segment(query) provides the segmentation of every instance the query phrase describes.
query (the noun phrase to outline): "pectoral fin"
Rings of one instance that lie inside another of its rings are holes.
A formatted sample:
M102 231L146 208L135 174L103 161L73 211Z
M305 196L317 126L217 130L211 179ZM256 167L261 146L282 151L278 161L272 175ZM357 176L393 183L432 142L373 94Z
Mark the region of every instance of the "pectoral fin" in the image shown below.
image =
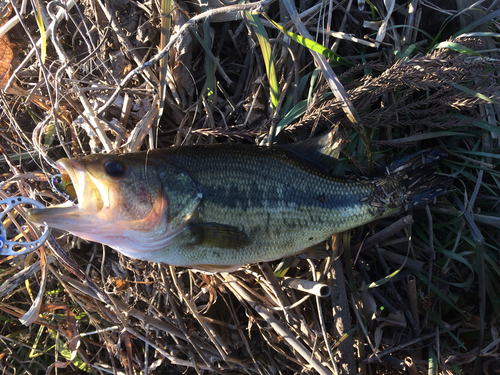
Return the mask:
M193 245L207 247L213 247L229 249L237 249L248 246L252 242L246 233L232 226L216 223L203 223L199 224L189 224L189 229L193 235L194 241L189 244Z

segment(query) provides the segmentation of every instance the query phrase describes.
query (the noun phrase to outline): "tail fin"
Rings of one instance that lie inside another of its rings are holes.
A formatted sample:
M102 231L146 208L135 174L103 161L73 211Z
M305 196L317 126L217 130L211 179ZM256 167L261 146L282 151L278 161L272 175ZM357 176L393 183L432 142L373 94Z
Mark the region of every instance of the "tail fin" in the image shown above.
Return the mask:
M446 192L448 186L452 184L454 178L438 175L435 171L435 166L442 162L447 156L445 152L435 149L427 149L416 153L396 160L387 167L387 174L401 177L405 187L405 209L409 209L429 202L435 198Z

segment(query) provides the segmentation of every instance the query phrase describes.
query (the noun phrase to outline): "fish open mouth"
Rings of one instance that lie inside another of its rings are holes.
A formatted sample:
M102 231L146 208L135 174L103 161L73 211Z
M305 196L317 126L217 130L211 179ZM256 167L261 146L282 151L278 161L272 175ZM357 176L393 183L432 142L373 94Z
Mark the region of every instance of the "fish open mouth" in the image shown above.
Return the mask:
M78 169L70 165L72 164L71 160L66 159L62 159L57 162L58 167L63 181L71 181L72 186L75 190L76 196L76 202L81 202L83 197L82 190L84 187L82 183L79 182L82 180L77 178L78 173L86 173L82 171L78 172ZM74 161L73 164L77 164Z
M42 225L47 225L56 228L67 230L71 227L83 225L91 220L92 215L98 214L103 206L102 191L102 186L96 186L95 180L88 172L85 167L80 161L67 159L61 159L56 163L64 180L69 179L73 185L77 198L77 205L71 201L45 209L32 209L28 211L28 220L34 223Z

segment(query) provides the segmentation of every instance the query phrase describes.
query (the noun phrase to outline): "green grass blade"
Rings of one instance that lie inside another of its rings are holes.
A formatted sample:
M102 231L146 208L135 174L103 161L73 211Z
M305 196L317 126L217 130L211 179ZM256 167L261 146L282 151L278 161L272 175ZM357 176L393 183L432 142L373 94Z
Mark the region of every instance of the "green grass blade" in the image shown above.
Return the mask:
M216 86L215 79L215 75L214 62L210 54L208 53L205 47L205 60L206 82L207 97L209 105L211 108L215 103L216 98L215 93ZM210 20L207 17L203 22L203 40L205 46L211 46ZM209 8L207 0L204 0L200 2L202 12L205 12L209 10Z
M321 70L317 68L317 69L314 70L311 76L311 78L308 95L307 97L308 105L309 107L311 104L311 102L313 98L314 88L319 77L320 77L321 71Z
M404 266L404 262L403 265L398 269L389 275L383 278L359 288L358 287L358 291L366 290L369 289L379 287L387 283L388 282L400 272Z
M497 102L489 98L483 94L479 93L464 86L453 82L448 82L449 84L450 85L466 93L474 96L487 102L497 104Z
M47 126L45 133L44 141L44 145L47 147L51 147L55 138L55 126L54 122L49 122L49 124Z
M455 341L462 349L467 350L466 346L464 344L454 333L450 331L448 324L444 324L442 320L441 321L441 316L431 311L431 315L433 319L438 325L438 326L446 332L449 336L455 340Z
M276 130L275 135L278 135L281 130L287 125L291 123L296 120L305 113L308 107L308 99L301 101L296 105L280 120L276 126ZM330 93L324 93L319 96L317 100L322 101L332 94Z
M456 375L462 375L462 373L459 368L459 367L456 362L450 362L446 363L448 364Z
M395 26L391 26L387 28L387 31L394 30L392 29L406 28L410 28L414 30L416 30L421 34L428 38L429 40L433 40L434 38L433 36L421 29L417 27L410 25L397 25Z
M262 23L257 15L252 15L249 11L245 11L246 15L253 29L257 36L262 52L267 74L270 87L271 101L274 109L277 107L279 99L279 92L278 81L276 75L275 63L270 44L268 35Z
M280 116L283 116L287 114L292 108L294 104L294 98L295 92L297 93L297 97L301 96L305 88L306 84L309 79L311 75L311 71L300 78L298 87L294 87L292 92L289 96L288 94L284 105L281 106L280 112Z
M414 142L428 139L444 137L455 136L459 136L463 137L467 136L471 136L471 134L459 132L451 131L436 131L438 132L433 132L414 135L403 138L390 140L384 140L383 143L389 145L394 144L398 144L410 142Z
M429 349L428 368L428 375L438 375L438 359L436 354L432 346Z
M490 32L470 32L472 33L468 33L460 35L461 39L463 37L492 37L496 38L500 37L500 33Z
M44 24L40 7L39 0L36 0L35 3L36 7L35 18L38 26L40 30L41 39L42 43L41 48L41 63L43 64L45 63L47 47L46 36L46 32Z
M492 124L488 122L481 120L472 118L472 117L459 114L452 114L451 116L455 117L455 118L467 120L474 126L479 128L496 134L500 134L500 127Z
M432 292L436 294L438 297L440 299L447 304L465 318L466 318L466 314L459 308L453 300L452 300L446 295L437 287L436 287L432 282L430 286L432 291ZM419 272L415 272L415 274L421 281L427 285L428 280L426 276L425 276Z
M204 49L206 54L208 55L215 65L216 65L219 72L221 74L228 84L232 84L233 83L230 78L229 78L220 64L218 60L214 55L211 50L210 44L206 44L205 41L195 29L192 29L193 34L194 34Z
M477 20L471 23L464 28L458 31L457 33L453 34L452 38L456 38L461 35L470 31L479 26L492 20L500 17L500 10L496 10L489 13Z
M304 37L300 35L294 33L287 30L277 23L271 19L265 14L263 14L264 17L276 27L276 28L296 42L313 51L319 53L335 62L334 66L335 65L343 65L349 67L353 67L356 65L354 63L334 53L334 52L320 44L310 39Z
M431 48L434 49L449 49L459 53L463 53L480 57L485 57L483 56L477 52L471 49L454 42L442 42Z

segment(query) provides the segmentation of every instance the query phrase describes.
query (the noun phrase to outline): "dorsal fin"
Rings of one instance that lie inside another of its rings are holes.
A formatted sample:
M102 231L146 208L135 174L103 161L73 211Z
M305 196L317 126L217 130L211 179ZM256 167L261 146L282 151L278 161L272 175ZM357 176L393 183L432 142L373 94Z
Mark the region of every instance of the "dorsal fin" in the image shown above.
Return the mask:
M337 125L334 129L322 136L309 138L303 141L281 146L294 153L310 161L328 171L333 170L337 163L344 145L350 141L342 134Z

